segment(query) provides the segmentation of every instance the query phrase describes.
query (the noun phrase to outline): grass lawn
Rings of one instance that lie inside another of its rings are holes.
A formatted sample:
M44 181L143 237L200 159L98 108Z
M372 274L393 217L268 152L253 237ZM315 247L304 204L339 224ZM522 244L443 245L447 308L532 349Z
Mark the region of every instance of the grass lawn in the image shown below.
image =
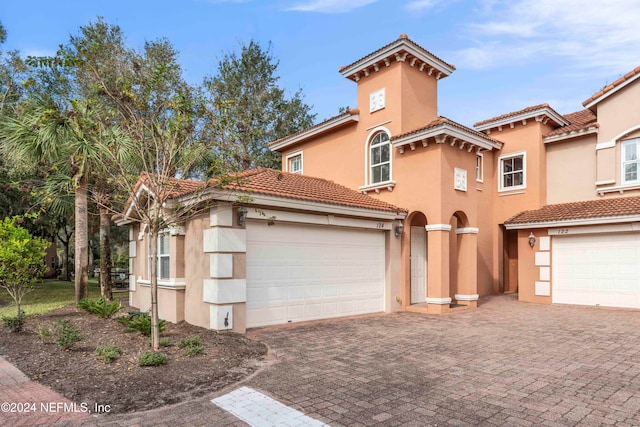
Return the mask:
M74 282L58 281L45 281L43 285L38 285L35 290L25 296L22 302L22 308L27 315L40 314L71 304L75 303L75 291ZM17 313L17 309L12 297L3 289L0 289L0 317L5 316L15 316ZM89 297L94 298L100 296L100 291L97 279L89 279Z

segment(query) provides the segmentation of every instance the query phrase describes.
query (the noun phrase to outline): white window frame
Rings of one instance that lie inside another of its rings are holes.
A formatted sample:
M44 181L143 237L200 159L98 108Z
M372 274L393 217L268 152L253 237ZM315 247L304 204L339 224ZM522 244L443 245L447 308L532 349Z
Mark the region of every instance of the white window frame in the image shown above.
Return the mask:
M484 172L484 158L483 153L476 153L476 181L481 183L483 182Z
M519 152L510 153L499 156L498 161L498 166L499 170L498 177L498 191L502 192L526 189L527 164L526 159L526 151L521 151ZM503 165L504 161L512 159L518 157L522 157L522 184L508 187L504 187L504 170Z
M303 151L297 151L291 153L287 155L285 160L286 162L286 171L292 173L301 174L302 176L303 172ZM300 169L298 170L291 170L291 165L292 161L299 157L300 159Z
M369 177L368 184L373 185L377 185L385 183L392 181L392 146L390 142L390 137L388 133L382 130L380 130L372 135L369 141L368 148L368 165ZM372 151L374 147L381 147L386 144L388 147L389 153L389 157L388 161L381 162L374 165L372 157ZM373 182L373 178L374 174L373 173L374 167L381 167L386 164L388 164L389 170L389 174L388 179ZM374 141L378 136L383 134L386 135L387 139L388 140L376 143Z
M623 141L621 145L621 184L631 184L640 183L640 138L635 138L629 140ZM628 164L633 164L634 162L637 166L636 167L636 178L632 180L626 180L625 166ZM626 147L631 145L635 145L636 149L636 160L625 160Z
M157 277L158 281L165 281L170 279L171 269L169 265L169 277L162 277L162 259L165 258L167 259L170 266L171 252L170 246L171 244L170 238L172 237L168 231L164 232L164 231L158 234L157 243ZM151 233L147 234L148 238L148 280L151 280L152 257L153 257L151 245ZM162 253L161 240L164 236L169 239L168 244L169 244L167 253Z
M171 247L171 237L170 233L166 232L167 233L160 233L158 236L157 249L158 247L158 255L157 266L158 270L157 274L158 280L169 280L171 276L170 260L171 256L170 254L171 252L170 245ZM169 264L167 277L162 276L162 261L166 259L167 264ZM167 252L165 253L162 252L162 248L161 241L163 238L167 238Z

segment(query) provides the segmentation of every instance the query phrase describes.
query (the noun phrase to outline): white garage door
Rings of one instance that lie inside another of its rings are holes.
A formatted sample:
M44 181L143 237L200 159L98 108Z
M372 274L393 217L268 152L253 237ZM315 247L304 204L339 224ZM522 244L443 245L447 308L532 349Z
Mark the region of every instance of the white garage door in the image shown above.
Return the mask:
M595 235L565 236L553 238L552 253L552 302L559 303L640 308L640 234L597 234Z
M248 221L247 226L247 327L253 327L384 311L385 242L384 233L379 231L278 223L270 227L264 222Z

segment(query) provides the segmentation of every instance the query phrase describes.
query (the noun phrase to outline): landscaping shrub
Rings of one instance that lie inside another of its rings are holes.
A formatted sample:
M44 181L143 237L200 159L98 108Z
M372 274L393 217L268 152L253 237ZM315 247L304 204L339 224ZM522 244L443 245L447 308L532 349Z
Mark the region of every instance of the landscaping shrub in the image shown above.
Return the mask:
M5 327L11 330L11 332L17 333L22 331L24 327L25 321L25 315L24 311L20 311L20 314L15 316L2 316L2 320Z
M184 355L188 357L193 356L199 354L203 352L205 348L201 342L200 337L196 336L190 336L181 340L178 344L179 347L184 349Z
M102 344L97 346L96 353L99 359L105 363L111 363L117 359L123 351L119 347L114 344Z
M47 324L45 324L39 323L36 328L36 332L39 339L41 341L44 343L52 343L55 341L51 327Z
M201 344L197 345L193 345L185 347L183 352L184 356L190 357L204 352L205 347Z
M132 332L137 331L147 336L151 336L151 317L146 313L130 313L128 316L119 318L118 322L122 324L126 327L125 332ZM159 332L162 333L166 327L166 320L159 320Z
M139 359L139 366L145 367L146 366L158 366L164 364L166 361L166 355L161 352L153 352L149 351L151 352L146 352L141 355Z
M200 337L196 336L191 336L184 338L179 341L178 345L180 348L184 348L190 346L202 345L201 344L201 342Z
M57 338L56 342L59 347L66 350L71 348L76 343L82 340L83 338L80 334L79 330L71 321L67 319L63 319L56 322L55 327L56 338Z
M116 313L122 309L122 307L118 301L110 302L104 297L100 297L95 299L83 299L78 303L78 307L95 314L103 318L110 318Z

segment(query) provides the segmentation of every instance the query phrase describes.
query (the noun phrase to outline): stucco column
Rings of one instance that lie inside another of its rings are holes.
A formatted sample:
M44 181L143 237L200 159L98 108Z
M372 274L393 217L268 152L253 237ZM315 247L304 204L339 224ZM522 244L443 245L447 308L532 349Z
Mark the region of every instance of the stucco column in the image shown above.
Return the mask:
M449 272L450 254L449 235L451 228L451 224L431 224L425 226L427 233L427 264L428 268L427 277L427 297L426 299L428 312L433 313L443 313L450 310L451 298L449 294L450 282Z
M457 272L458 276L458 292L454 296L457 303L466 305L470 307L477 307L478 294L477 289L477 240L478 228L469 227L459 228L455 231L458 236L458 268Z

